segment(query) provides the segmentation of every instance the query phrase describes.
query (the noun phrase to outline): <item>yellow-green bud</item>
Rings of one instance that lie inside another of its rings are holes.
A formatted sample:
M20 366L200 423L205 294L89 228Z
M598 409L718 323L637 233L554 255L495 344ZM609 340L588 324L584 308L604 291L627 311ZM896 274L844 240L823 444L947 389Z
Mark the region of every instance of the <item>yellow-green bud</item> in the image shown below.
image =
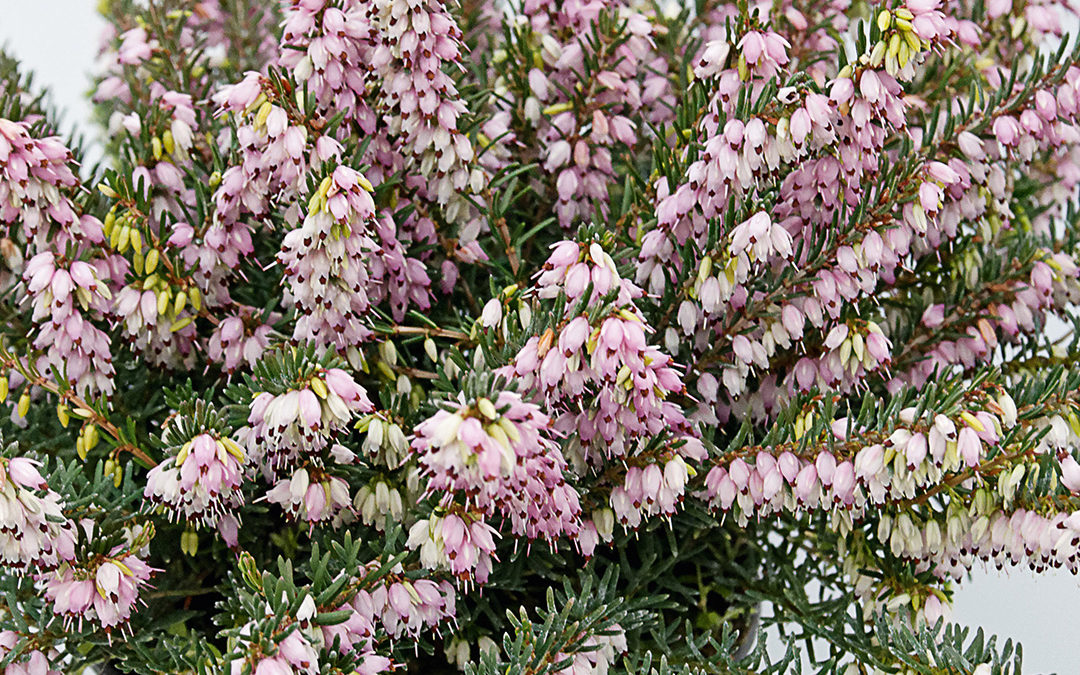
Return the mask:
M152 249L146 255L144 267L145 273L152 274L156 269L159 262L160 254L157 249Z
M884 32L890 28L892 20L892 14L887 10L882 10L877 17L877 24L880 31Z
M488 398L480 398L477 402L477 408L487 419L495 420L498 416L495 406Z
M173 312L178 315L185 308L187 301L187 293L182 290L177 293L173 306Z

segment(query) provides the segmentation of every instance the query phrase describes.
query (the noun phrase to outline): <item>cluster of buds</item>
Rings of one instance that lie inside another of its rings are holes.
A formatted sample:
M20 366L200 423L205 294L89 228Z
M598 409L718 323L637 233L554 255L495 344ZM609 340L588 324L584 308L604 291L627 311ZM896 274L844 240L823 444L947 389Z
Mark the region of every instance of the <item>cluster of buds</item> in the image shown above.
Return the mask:
M935 0L916 0L898 8L881 10L875 20L881 37L872 49L869 61L870 66L876 69L884 65L886 73L904 80L910 80L914 75L914 64L917 58L932 48L932 41L950 38L950 28L946 25L945 15L936 8L940 3ZM920 12L917 17L913 10Z
M195 353L192 344L197 334L193 322L204 309L203 292L192 278L178 276L177 263L170 259L170 248L145 247L134 215L126 211L117 218L112 210L105 220L105 230L119 253L125 253L130 246L132 253L131 269L134 279L117 294L113 310L130 343L153 363L177 367L190 367L194 362ZM180 226L170 239L170 244L182 238L186 228Z
M398 488L382 477L372 482L363 486L358 490L352 504L364 524L374 527L379 531L385 530L386 516L390 516L392 522L401 522L404 511L402 493Z
M357 423L356 428L365 434L361 447L363 454L372 460L389 468L398 468L409 455L409 442L400 424L383 413L376 413L364 417Z

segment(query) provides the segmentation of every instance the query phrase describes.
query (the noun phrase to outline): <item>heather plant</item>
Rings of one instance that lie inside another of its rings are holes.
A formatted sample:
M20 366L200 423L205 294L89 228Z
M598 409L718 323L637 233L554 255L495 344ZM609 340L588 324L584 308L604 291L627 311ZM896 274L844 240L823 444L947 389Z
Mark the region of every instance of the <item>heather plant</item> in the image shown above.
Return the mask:
M79 138L63 136L43 94L9 57L0 60L0 432L0 672L13 675L88 672L375 675L382 672L553 675L744 673L1020 674L1021 646L949 622L952 593L974 567L1080 570L1080 45L1061 28L1078 23L1074 4L1045 0L806 1L484 0L103 0L102 67L91 88L104 160L91 167Z

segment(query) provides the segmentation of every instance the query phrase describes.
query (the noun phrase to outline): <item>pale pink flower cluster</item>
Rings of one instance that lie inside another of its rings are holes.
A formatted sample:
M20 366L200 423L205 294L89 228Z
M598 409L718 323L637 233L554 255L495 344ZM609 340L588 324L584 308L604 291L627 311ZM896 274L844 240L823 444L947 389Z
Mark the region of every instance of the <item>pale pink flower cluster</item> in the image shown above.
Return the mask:
M271 326L260 323L248 313L242 313L229 316L221 320L215 328L208 342L207 355L213 361L221 362L226 372L232 372L242 366L253 368L263 354L271 345Z
M620 277L610 256L595 242L585 246L569 240L556 245L538 278L538 295L543 299L565 294L568 314L560 323L557 333L531 338L504 371L518 381L523 391L542 393L549 409L556 410L554 428L569 438L571 448L579 447L588 461L597 462L602 458L633 455L637 441L652 437L665 430L687 434L690 428L681 407L665 398L684 389L670 357L647 341L648 325L632 302L643 295L640 289ZM579 299L593 305L610 292L615 294L614 304L591 325L585 314L568 315ZM692 440L685 446L688 453L697 454L701 442ZM591 286L592 296L585 298L585 290Z
M375 8L364 3L295 2L287 9L279 63L290 70L297 80L306 84L321 113L330 116L342 114L346 123L339 127L337 134L342 141L356 128L370 140L375 165L369 171L371 181L377 185L389 175L404 168L406 162L386 133L385 123L374 109L382 92L379 81L385 68L391 63L390 48L381 43L379 22L372 18ZM383 215L377 220L372 237L378 246L368 257L366 294L373 305L389 300L392 315L400 321L410 304L424 310L430 306L430 279L423 261L407 254L407 246L414 241L434 242L434 226L429 217L412 214L404 218L399 228L392 216ZM406 181L410 189L425 192L428 183L420 176L407 176ZM401 212L410 202L403 198L396 207Z
M62 675L62 671L53 668L53 664L59 661L60 654L53 649L46 652L36 648L23 650L15 660L5 667L3 671L4 675ZM2 630L0 634L0 660L5 659L24 637L12 630Z
M310 469L302 466L294 471L290 477L280 477L266 495L266 500L270 503L279 505L289 518L306 522L312 527L318 524L327 523L339 524L345 516L342 511L351 511L352 507L348 484L341 478L312 467Z
M64 618L65 625L81 630L85 622L94 622L108 631L126 625L137 602L142 587L147 585L154 570L139 557L122 546L118 546L106 555L70 563L44 575L45 585L44 595L52 604L53 611Z
M201 433L180 445L174 457L170 456L153 468L147 475L144 496L151 504L163 504L170 519L180 518L208 526L215 526L222 515L230 515L243 504L243 495L240 489L246 468L247 457L242 448L230 438L221 438L209 433Z
M432 495L462 493L469 503L488 516L498 513L510 520L513 534L533 539L542 536L551 540L563 535L574 537L579 529L580 506L578 492L565 481L566 462L557 443L550 438L550 419L535 404L523 401L517 393L502 391L494 399L480 398L473 402L459 401L453 410L441 410L416 428L412 446L428 476L427 492Z
M519 10L533 31L532 38L540 43L539 62L528 71L529 91L524 92L526 117L536 128L540 141L538 158L545 172L553 177L558 199L553 210L564 228L592 215L596 206L607 214L609 187L618 180L614 165L619 153L637 146L643 134L634 118L642 118L654 123L666 121L671 116L667 106L674 102L667 75L668 62L654 50L654 23L633 3L618 0L555 2L548 0L527 0ZM601 33L597 19L602 11L618 17L619 36Z
M356 124L365 134L373 134L377 124L376 114L367 99L373 87L377 32L368 19L366 2L323 0L291 0L285 10L278 64L292 71L297 81L306 85L321 110L345 113L345 119Z
M80 224L82 217L64 191L78 185L79 181L70 164L73 159L71 152L57 136L37 138L31 134L33 120L12 121L0 117L0 221L10 224L18 223L25 239L37 250L62 250L82 228L93 229L90 223ZM58 236L58 240L51 244L52 236Z
M458 120L467 110L447 69L461 66L462 35L455 20L442 3L435 0L370 0L369 20L378 31L381 43L373 65L383 78L382 93L392 110L386 117L390 135L401 137L400 152L410 163L410 173L417 173L427 179L426 191L439 205L448 206L469 183L470 175L468 164L475 156L470 140L458 127ZM464 207L457 203L448 214L453 221L455 212Z
M711 469L705 479L705 495L713 505L725 510L736 510L739 522L747 522L752 516L805 509L819 509L842 512L844 519L858 518L872 506L913 498L922 490L961 470L979 467L988 447L996 446L1004 431L1016 423L1016 409L1010 398L1004 395L986 409L965 410L955 417L929 413L917 419L915 407L901 410L896 428L878 441L860 439L860 429L848 429L848 417L831 421L829 434L838 442L847 446L842 455L824 449L812 456L798 456L792 450L762 449L755 454L723 460Z
M0 223L19 224L21 238L28 243L25 268L18 269L22 260L13 260L33 303L33 319L37 327L31 343L41 352L37 365L44 372L55 366L82 393L110 393L114 387L111 345L108 335L91 321L107 311L111 293L104 279L112 278L113 272L105 258L83 261L86 246L103 243L102 223L94 217L80 214L68 194L80 184L71 167L72 154L57 137L34 138L31 134L31 120L15 122L0 118Z
M341 352L366 338L369 333L361 319L370 306L368 295L368 261L375 256L378 245L372 238L375 221L374 203L370 194L371 186L363 174L340 165L312 197L304 222L285 236L278 259L284 268L288 295L301 314L292 333L295 339L312 342L322 348L333 347Z
M566 316L541 336L530 338L511 363L500 371L517 381L524 392L538 396L553 413L554 429L568 438L567 448L579 474L592 469L599 471L610 459L620 459L630 464L608 497L615 516L624 526L637 527L645 516L672 515L683 498L687 481L694 471L683 458L703 461L707 453L680 406L667 398L685 391L680 377L668 355L647 341L647 324L634 303L643 292L631 282L621 278L610 255L596 242L587 245L565 240L556 245L538 278L538 297L553 298L562 295L566 300ZM584 528L579 544L583 552L590 555L598 540L610 540L610 530L590 521ZM610 295L614 300L591 322L578 306L582 301L589 310ZM666 433L668 441L644 456L640 448L648 441Z
M428 630L436 630L439 625L455 616L457 592L452 584L446 581L438 582L423 578L416 579L396 578L392 575L375 583L374 587L360 590L348 604L367 626L379 625L391 638L397 639L403 636L415 638Z
M89 315L92 307L99 308L112 297L107 285L100 280L97 271L91 264L82 261L64 262L48 250L36 255L27 262L24 274L26 288L32 297L33 319L40 324L33 344L42 351L38 366L47 372L50 365L64 373L80 392L112 392L114 385L112 380L114 373L109 335L91 322Z
M327 447L330 442L353 418L355 414L371 412L373 407L365 391L345 370L330 368L315 373L299 387L278 395L263 391L257 394L251 404L247 425L237 432L239 443L256 462L264 475L272 480L284 468L310 460L315 454Z
M75 557L75 537L74 526L63 513L64 505L59 495L50 489L38 470L39 463L25 457L15 457L10 459L0 458L0 564L19 573L50 569Z
M434 514L427 518L416 521L410 528L407 545L411 549L419 549L420 562L427 569L448 571L453 575L465 581L474 581L480 584L487 582L495 556L495 538L499 533L484 520L483 515L458 508L441 515Z

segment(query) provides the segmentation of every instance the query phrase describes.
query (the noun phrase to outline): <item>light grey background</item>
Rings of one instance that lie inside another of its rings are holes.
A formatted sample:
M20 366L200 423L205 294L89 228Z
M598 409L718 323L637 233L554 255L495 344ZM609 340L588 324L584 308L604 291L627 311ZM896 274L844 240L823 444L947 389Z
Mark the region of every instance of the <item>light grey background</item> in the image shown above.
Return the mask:
M1020 640L1025 646L1025 672L1080 675L1080 581L1065 571L1036 576L1025 570L1012 570L1002 573L976 571L973 580L964 584L956 596L953 619L966 625L982 625L988 632ZM90 107L85 101L89 73L93 70L100 34L104 24L90 0L0 0L0 43L35 72L39 82L52 90L54 101L65 110L64 129L70 129L75 123L88 132Z

